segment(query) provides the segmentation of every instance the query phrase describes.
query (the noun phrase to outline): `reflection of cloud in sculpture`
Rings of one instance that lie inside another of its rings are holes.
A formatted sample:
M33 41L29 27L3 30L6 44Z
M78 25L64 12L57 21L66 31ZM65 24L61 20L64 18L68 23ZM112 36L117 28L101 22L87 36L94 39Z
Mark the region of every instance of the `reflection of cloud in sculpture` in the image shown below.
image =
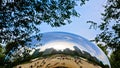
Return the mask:
M61 41L53 41L55 42L50 42L46 44L42 47L41 46L41 50L39 51L43 51L48 48L53 48L57 50L62 50L62 51L67 48L71 48L69 49L74 50L73 46L76 44L74 44L69 42Z

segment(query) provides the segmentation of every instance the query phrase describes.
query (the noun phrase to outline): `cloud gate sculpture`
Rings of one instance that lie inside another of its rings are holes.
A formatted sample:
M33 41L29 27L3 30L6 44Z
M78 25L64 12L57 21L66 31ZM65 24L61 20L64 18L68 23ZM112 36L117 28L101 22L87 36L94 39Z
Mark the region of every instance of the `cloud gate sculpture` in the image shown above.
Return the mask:
M10 50L9 51L5 58L4 63L5 61L5 66L8 68L8 67L19 68L111 68L110 65L109 61L107 57L99 47L93 44L89 41L80 36L69 33L61 32L50 32L41 34L38 35L40 38L34 36L29 38L29 40L28 41L24 41L24 44L22 44L19 42L18 41L17 47L14 47Z

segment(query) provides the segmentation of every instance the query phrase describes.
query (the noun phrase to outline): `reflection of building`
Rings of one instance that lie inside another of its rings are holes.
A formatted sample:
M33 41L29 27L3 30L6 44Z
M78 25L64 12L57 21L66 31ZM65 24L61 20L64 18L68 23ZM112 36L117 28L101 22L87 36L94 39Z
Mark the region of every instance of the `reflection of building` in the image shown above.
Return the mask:
M82 56L82 51L76 46L74 46L75 52L80 56Z
M48 48L50 49L46 49L43 53L42 55L48 55L55 54L56 50L53 48Z
M38 55L39 53L39 49L35 49L35 51L31 54L34 56Z
M67 48L63 50L63 54L64 53L68 55L73 55L74 54L73 51L68 48Z

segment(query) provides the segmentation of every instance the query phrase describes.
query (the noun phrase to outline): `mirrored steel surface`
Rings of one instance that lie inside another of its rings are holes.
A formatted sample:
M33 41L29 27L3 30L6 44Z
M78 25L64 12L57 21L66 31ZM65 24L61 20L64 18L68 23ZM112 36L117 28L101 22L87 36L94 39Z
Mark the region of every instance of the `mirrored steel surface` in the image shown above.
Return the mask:
M110 68L110 64L108 59L107 57L100 48L89 41L80 36L69 33L61 32L50 32L41 34L38 35L40 38L34 36L28 39L30 40L26 41L25 42L25 43L21 45L20 43L16 46L18 47L13 47L8 53L5 58L5 63L6 67L23 68Z

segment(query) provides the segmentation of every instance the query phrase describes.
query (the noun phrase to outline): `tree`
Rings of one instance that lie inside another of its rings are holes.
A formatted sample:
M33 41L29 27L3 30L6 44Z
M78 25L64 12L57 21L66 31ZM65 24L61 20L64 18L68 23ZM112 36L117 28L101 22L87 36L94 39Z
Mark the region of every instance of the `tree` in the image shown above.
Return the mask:
M113 51L113 52L110 58L111 63L112 67L113 68L119 68L120 66L120 0L106 0L108 1L106 5L105 6L105 11L106 12L102 13L103 17L102 21L103 19L103 21L99 26L98 28L102 31L100 34L98 34L96 38L95 37L96 42L101 42L105 43L105 46L112 49Z
M59 27L63 25L66 25L67 23L71 23L70 17L72 16L79 17L79 15L74 8L74 7L78 5L76 4L77 0L1 0L0 5L0 43L7 43L9 41L26 40L24 39L28 38L31 34L35 34L39 33L40 30L39 27L36 27L42 23L46 23L51 26L54 27ZM82 5L86 3L84 2L88 0L80 0L80 4Z
M4 49L2 45L0 43L0 68L3 64L5 55L4 53Z
M120 66L120 57L119 59L120 55L120 50L116 50L111 54L110 59L110 60L112 68L119 68Z
M18 42L8 42L6 46L5 47L5 51L6 49L5 53L8 54L10 50L14 49L13 48L13 47L17 49L18 45L19 45Z
M108 54L107 47L102 45L103 44L97 44L102 50L107 56Z

